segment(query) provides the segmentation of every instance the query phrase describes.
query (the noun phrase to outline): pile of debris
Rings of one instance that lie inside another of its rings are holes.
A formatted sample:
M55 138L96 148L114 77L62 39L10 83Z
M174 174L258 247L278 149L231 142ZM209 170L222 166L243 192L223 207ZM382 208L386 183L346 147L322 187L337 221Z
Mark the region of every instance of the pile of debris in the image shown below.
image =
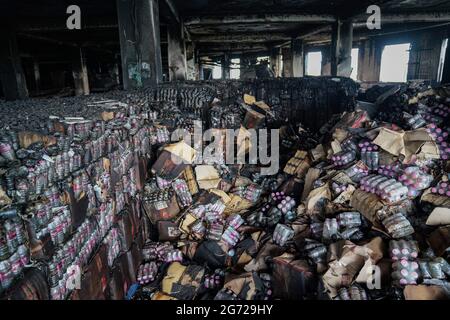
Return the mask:
M304 299L365 300L370 299L448 299L450 295L450 254L450 193L448 149L450 93L447 88L421 90L393 91L374 107L378 109L375 117L369 117L368 112L358 108L334 118L322 131L329 133L321 138L300 128L298 132L287 125L281 129L280 163L283 170L271 175L262 175L262 164L229 164L220 159L195 161L195 148L184 141L160 147L158 158L152 167L152 178L146 183L142 204L147 217L151 237L143 247L143 262L138 271L139 288L133 294L133 299L212 299L223 300ZM213 107L210 122L218 130L241 123L239 131L265 127L270 121L270 107L245 95L243 109L241 102ZM383 113L392 101L403 102L398 107L400 123L385 123ZM237 149L247 151L237 140ZM220 139L224 151L227 139Z
M326 118L328 123L315 132L307 130L318 125L301 124L298 117L290 118L286 112L297 97L308 100L309 93L320 89L320 81L303 80L247 82L219 83L165 85L141 91L111 93L71 99L28 101L4 104L1 109L3 123L0 135L0 290L6 298L75 299L169 299L264 300L269 299L448 299L450 294L450 190L449 133L450 89L418 86L394 87L369 94L372 103L361 103L353 110L354 95L346 93L340 103L345 113ZM82 273L81 290L67 287L75 271ZM299 83L315 85L296 93ZM327 78L337 89L342 80ZM256 97L267 96L267 104L251 95L252 90ZM320 119L331 112L331 104L327 106ZM258 140L252 140L253 132L258 132Z

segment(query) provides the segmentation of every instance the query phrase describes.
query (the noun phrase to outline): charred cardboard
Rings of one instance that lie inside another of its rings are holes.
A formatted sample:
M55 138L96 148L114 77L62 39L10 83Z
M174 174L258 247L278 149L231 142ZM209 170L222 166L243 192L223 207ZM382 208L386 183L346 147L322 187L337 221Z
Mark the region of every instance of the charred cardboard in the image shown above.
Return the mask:
M182 159L166 150L163 150L156 161L153 165L151 170L155 174L163 178L168 180L172 180L178 177L188 165L184 163L183 164ZM176 159L177 164L173 160L173 158Z
M198 185L201 189L207 190L217 188L218 185L221 179L218 172L213 166L209 165L199 165L195 167L195 172L196 178Z
M265 114L262 113L255 110L251 108L248 108L244 119L242 123L245 128L249 129L258 128L263 122L265 118Z
M102 245L99 250L94 256L92 260L84 270L82 277L81 284L81 289L77 290L76 294L74 295L74 299L83 300L103 300L106 298L105 293L109 277L109 270L107 264L107 249L105 245Z
M266 242L257 254L255 258L250 261L244 268L247 272L256 271L254 272L264 271L268 269L267 260L268 257L275 257L281 255L286 249L270 242Z
M122 243L124 249L127 250L131 247L134 239L133 228L133 224L131 220L130 216L127 211L123 210L120 214L116 216L118 219L116 222L123 240Z
M431 193L431 188L425 191L422 195L420 201L425 203L429 203L437 207L443 207L450 208L450 197L443 196L436 194Z
M288 174L297 176L298 178L302 178L305 176L309 169L311 164L307 151L298 150L294 156L289 160L284 169L284 172Z
M415 285L407 285L403 291L405 300L448 300L449 298L445 291L445 289L439 286Z
M152 167L152 172L163 178L168 180L172 180L178 177L188 165L192 163L195 156L195 150L193 149L183 141L166 146L161 153L156 161Z
M450 225L446 226L443 226L433 231L427 239L427 241L430 246L433 250L437 257L438 256L442 256L450 245Z
M240 299L247 300L261 300L264 296L264 286L261 280L254 271L238 275L226 275L225 281L224 288L230 290L236 294Z
M172 198L166 202L166 207L157 208L154 203L147 201L143 201L143 206L146 213L151 222L156 225L157 221L166 220L170 220L176 217L180 211L176 198L176 194L173 194Z
M72 230L76 230L83 222L87 216L87 212L89 201L87 195L83 195L80 199L76 199L73 190L71 186L66 190L66 194L69 202L70 211L72 216Z
M136 277L139 266L142 260L142 252L138 245L134 243L129 251L126 252L126 256L127 260L129 275L130 279L130 283L135 283L136 281Z
M385 128L381 128L379 134L373 143L379 146L379 147L395 156L404 156L404 162L408 162L416 155L421 158L435 159L439 159L439 149L431 136L423 128L411 131L395 131Z
M123 300L125 296L125 293L123 289L123 281L124 283L122 272L120 266L114 265L111 272L111 276L108 282L107 293L107 295L108 299L113 300Z
M181 232L180 232L178 224L171 221L158 221L157 225L159 241L163 242L168 241L174 241L180 238Z
M358 246L349 241L345 241L345 244L342 249L336 260L331 261L329 264L329 268L322 278L326 289L330 297L334 297L338 294L338 289L343 286L350 286L364 266L368 258L375 265L383 256L383 242L381 238L378 237L363 246Z
M286 253L273 259L273 272L272 285L275 298L294 300L302 300L309 297L313 297L315 295L318 283L315 272L306 260L296 260L293 255Z
M178 299L188 300L192 299L196 296L197 292L201 286L201 282L203 278L206 270L202 267L197 265L191 264L187 266L183 266L178 262L172 262L168 268L165 276L162 281L162 291L169 295Z

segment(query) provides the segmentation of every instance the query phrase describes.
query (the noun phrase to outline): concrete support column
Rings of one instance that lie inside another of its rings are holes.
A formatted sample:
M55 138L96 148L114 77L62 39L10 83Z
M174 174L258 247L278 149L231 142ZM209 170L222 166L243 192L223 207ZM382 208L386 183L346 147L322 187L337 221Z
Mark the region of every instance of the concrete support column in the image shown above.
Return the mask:
M353 22L351 19L341 20L339 19L333 26L332 31L331 54L331 75L335 76L339 76L348 77L351 75L351 54L353 38Z
M304 56L303 41L300 39L293 39L291 42L292 61L291 65L292 69L291 73L293 77L300 77L304 76Z
M72 65L72 73L74 81L75 89L75 95L88 95L90 92L88 76L88 72L84 55L81 47L78 52L74 55Z
M39 61L36 59L34 59L33 62L33 70L35 86L36 93L38 93L39 95L40 89L40 70Z
M280 77L281 75L281 49L279 48L272 48L270 52L270 65L275 75L275 77Z
M116 0L117 4L119 31L121 51L123 85L125 89L152 86L162 81L162 66L160 40L159 13L158 0Z
M189 80L198 80L199 78L199 69L197 56L198 58L197 51L195 45L195 43L191 42L187 43L186 44L186 79Z
M283 61L283 68L282 73L283 77L292 77L292 51L290 47L287 47L282 49Z
M203 64L202 66L201 62L199 62L199 80L205 80L204 75Z
M0 31L0 40L2 44L0 47L0 80L6 100L13 100L24 99L28 97L28 91L24 72L22 66L17 43L16 35L14 31L2 29Z
M324 76L330 76L331 74L331 61L330 48L329 46L325 46L321 48L322 58L321 75Z
M358 73L357 78L362 81L377 82L379 81L381 61L382 49L380 46L378 46L374 40L365 40L360 47L358 59L359 59L358 66Z
M179 80L186 80L187 72L186 47L183 32L183 28L182 24L172 23L167 26L168 40L168 53L169 73L169 77L170 81Z
M230 56L227 54L225 54L222 58L221 64L222 66L222 79L230 79L230 67L231 63Z

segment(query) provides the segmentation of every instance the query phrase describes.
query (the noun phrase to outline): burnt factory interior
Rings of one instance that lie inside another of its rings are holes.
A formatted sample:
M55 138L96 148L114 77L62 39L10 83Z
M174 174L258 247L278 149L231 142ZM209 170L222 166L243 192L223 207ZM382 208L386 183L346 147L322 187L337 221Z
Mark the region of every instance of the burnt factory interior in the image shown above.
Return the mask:
M0 9L0 300L448 300L450 296L450 1L441 0L1 0ZM211 131L214 139L195 141L197 128ZM214 144L214 155L205 152Z

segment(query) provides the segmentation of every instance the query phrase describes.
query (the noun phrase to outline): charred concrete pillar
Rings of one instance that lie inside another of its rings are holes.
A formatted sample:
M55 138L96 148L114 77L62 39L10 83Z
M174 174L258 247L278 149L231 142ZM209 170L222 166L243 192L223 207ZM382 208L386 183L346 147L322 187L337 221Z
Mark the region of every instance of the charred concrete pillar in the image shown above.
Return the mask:
M38 93L39 95L40 89L40 70L39 61L36 59L34 59L33 62L33 70L35 87L36 93Z
M358 58L358 74L357 76L358 80L372 82L377 82L379 81L382 51L382 47L376 44L374 40L370 39L363 42L360 47Z
M6 100L11 100L24 99L28 97L28 91L24 72L22 66L18 48L16 36L15 32L11 30L1 29L0 34L0 41L2 44L0 47L0 80Z
M335 76L339 76L348 77L351 75L351 56L353 37L353 23L352 19L348 19L344 20L338 19L338 21L333 24L332 32L331 51L331 75Z
M324 76L330 76L331 74L331 61L330 48L329 46L325 46L321 48L322 58L321 75Z
M169 77L170 81L179 80L185 80L187 72L186 47L183 32L183 28L182 24L172 23L167 26L168 42L168 53L169 73Z
M230 56L227 54L225 54L222 58L221 62L222 70L222 79L230 79L230 67L231 63Z
M275 75L275 77L280 77L281 75L281 49L279 48L272 48L270 52L270 65Z
M187 42L189 43L186 43L186 79L189 80L198 80L199 78L199 72L198 55L195 43L191 42Z
M293 39L291 42L291 52L292 56L291 69L292 67L291 75L294 77L300 77L304 76L304 54L303 41L300 39Z
M292 77L292 51L290 47L287 47L282 49L283 63L282 76L285 77Z
M72 73L74 81L75 89L75 95L88 95L90 92L88 76L88 72L86 64L86 60L82 49L80 48L77 54L74 55L72 65Z
M119 32L121 51L122 73L123 83L124 89L152 86L162 81L162 66L160 40L159 11L158 0L116 0L117 5Z

